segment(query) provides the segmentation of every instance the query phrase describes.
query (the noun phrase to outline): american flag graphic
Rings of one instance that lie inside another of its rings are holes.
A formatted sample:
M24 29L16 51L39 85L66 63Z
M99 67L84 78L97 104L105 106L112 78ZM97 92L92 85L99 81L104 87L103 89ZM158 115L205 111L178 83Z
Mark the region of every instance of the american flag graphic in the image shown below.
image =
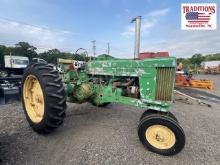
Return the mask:
M208 23L210 19L210 17L212 13L209 13L205 14L207 13L195 12L189 12L187 13L186 13L185 17L189 24L208 24Z

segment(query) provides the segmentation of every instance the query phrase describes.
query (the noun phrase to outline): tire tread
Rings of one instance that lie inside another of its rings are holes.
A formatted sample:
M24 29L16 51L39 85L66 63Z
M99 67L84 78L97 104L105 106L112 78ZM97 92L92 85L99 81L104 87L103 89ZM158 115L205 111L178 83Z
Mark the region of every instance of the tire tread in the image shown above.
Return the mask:
M26 68L22 81L22 91L23 89L23 85L26 77L31 74L37 77L40 82L44 94L45 104L45 113L43 118L41 122L39 123L33 123L29 117L26 111L24 103L23 96L22 95L23 108L25 112L26 117L29 123L33 130L41 134L47 134L51 132L60 126L63 122L65 117L66 101L65 93L63 83L60 81L62 80L59 75L57 71L53 70L53 67L52 67L45 63L32 63Z

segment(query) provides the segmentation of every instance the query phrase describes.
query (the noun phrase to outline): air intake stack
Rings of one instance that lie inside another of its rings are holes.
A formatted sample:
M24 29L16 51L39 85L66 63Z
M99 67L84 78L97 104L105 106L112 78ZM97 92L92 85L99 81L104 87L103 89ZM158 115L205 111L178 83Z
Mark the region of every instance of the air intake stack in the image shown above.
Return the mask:
M139 16L135 17L134 19L132 19L131 23L135 22L135 36L134 51L134 59L137 59L139 57L140 47L140 38L141 24L141 16Z

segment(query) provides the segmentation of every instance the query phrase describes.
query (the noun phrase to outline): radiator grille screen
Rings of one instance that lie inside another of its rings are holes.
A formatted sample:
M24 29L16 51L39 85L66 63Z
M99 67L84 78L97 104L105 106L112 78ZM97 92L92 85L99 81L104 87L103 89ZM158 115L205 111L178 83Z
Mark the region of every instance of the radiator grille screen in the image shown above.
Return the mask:
M175 68L171 67L159 67L155 69L157 69L156 84L156 93L155 98L156 100L167 101L171 101L172 99L173 88L174 84Z

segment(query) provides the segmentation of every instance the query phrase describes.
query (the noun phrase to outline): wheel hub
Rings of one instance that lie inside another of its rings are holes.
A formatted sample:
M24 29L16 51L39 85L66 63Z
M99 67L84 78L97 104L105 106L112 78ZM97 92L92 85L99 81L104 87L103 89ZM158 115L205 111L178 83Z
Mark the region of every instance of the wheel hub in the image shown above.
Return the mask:
M44 98L42 89L40 84L37 78L33 75L29 75L25 80L24 82L23 93L23 97L25 105L26 110L28 115L30 118L34 123L38 123L43 119L44 111Z
M0 71L0 77L7 77L8 74L6 74L8 73L4 71Z
M160 149L168 149L172 147L175 143L176 141L175 135L172 130L165 126L161 125L153 125L149 127L148 128L145 133L145 136L148 142L154 147Z

